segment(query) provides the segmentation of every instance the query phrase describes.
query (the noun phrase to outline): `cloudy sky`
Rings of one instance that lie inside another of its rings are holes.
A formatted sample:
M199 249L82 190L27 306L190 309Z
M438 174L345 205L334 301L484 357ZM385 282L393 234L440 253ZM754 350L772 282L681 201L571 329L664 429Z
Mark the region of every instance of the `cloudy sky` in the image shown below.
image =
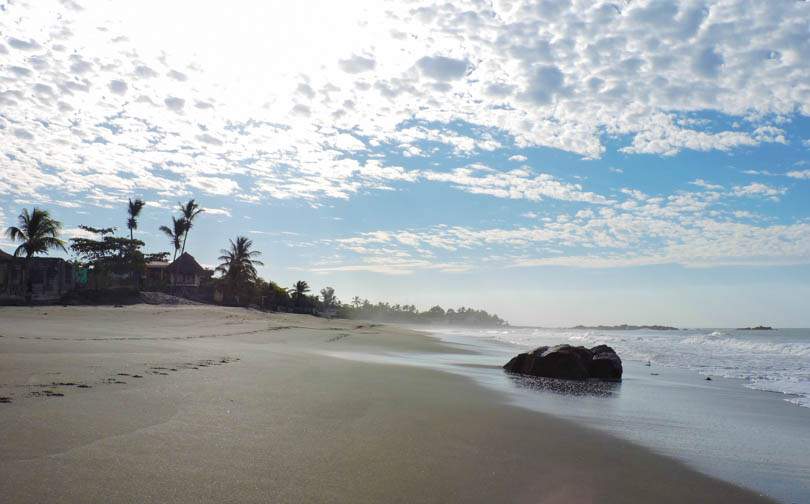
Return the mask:
M0 227L11 225L22 207L44 206L63 222L69 237L82 224L125 227L127 198L148 200L137 234L151 252L170 248L156 228L169 222L178 201L194 197L208 209L191 232L188 249L204 264L213 265L227 239L243 233L265 254L261 275L285 285L304 278L317 288L332 284L344 301L354 296L414 304L473 305L493 310L515 323L551 324L640 322L719 326L764 323L787 326L810 324L810 3L796 0L651 1L509 0L435 2L232 1L0 0Z

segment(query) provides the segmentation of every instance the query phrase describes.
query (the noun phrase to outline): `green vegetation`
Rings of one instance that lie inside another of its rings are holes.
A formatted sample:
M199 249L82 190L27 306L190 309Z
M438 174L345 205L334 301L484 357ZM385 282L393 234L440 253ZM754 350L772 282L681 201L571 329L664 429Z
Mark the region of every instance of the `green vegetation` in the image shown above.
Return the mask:
M198 215L205 211L195 201L195 199L191 199L185 204L179 203L179 207L185 226L181 250L181 254L185 252L186 243L189 232L193 226L193 222Z
M288 289L258 276L256 267L265 265L258 259L262 253L253 248L253 242L245 236L237 236L222 253L215 271L221 275L216 278L206 276L200 280L199 290L189 294L200 300L215 300L224 304L240 306L254 306L269 310L408 324L445 324L493 327L507 325L504 320L485 311L465 308L443 310L441 306L435 306L426 311L420 311L413 305L392 305L382 302L374 304L355 296L350 304L344 304L337 298L334 288L328 286L321 289L319 295L311 295L312 288L307 281L299 280ZM141 211L146 205L142 199L128 200L126 225L131 237L115 236L116 227L100 228L80 224L81 229L92 236L72 238L70 248L77 259L75 265L93 271L93 286L107 288L126 278L123 287L135 289L144 284L147 262L166 261L172 252L143 253L144 242L133 238ZM35 208L31 214L25 208L19 217L20 226L7 228L6 234L9 238L22 243L14 253L28 258L53 248L65 249L63 241L58 237L62 225L51 218L47 211ZM173 258L184 253L189 232L196 217L205 210L192 198L186 204L179 203L180 217L172 216L172 226L160 226L160 230L168 237L173 250ZM153 278L148 285L159 290L170 287L164 278L156 282Z
M178 251L181 249L183 237L186 231L186 223L183 217L179 219L173 216L172 219L172 227L164 226L160 226L159 230L163 232L169 239L170 243L174 249L174 253L173 258L176 259Z
M61 223L51 217L48 211L34 207L31 213L25 207L18 217L18 226L11 226L6 229L5 235L13 241L22 243L15 249L14 256L25 256L26 288L26 302L30 303L33 292L33 286L30 271L30 263L33 256L44 253L53 248L65 250L64 241L59 238L61 230Z
M494 314L490 314L486 311L462 307L455 309L444 310L441 306L434 306L426 311L420 311L413 305L405 305L382 303L373 304L366 300L361 301L355 296L351 305L339 305L337 312L340 317L345 318L371 320L385 322L416 324L445 324L450 325L495 327L508 325L506 321Z
M24 256L27 260L37 254L42 254L53 248L58 248L65 251L64 241L58 238L61 231L61 223L52 218L48 211L34 207L30 213L24 208L18 218L18 226L12 226L6 229L6 236L13 241L22 242L14 252L14 256Z
M140 199L134 199L136 200L129 199L128 208L128 215L127 226L130 231L130 239L134 239L133 233L136 228L137 230L137 219L145 205L144 201Z

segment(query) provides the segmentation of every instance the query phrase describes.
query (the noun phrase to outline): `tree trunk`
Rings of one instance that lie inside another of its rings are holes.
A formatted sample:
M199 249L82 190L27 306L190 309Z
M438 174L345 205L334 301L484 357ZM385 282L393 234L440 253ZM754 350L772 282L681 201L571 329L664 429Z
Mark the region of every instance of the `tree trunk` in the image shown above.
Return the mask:
M184 235L181 252L181 254L184 253L185 249L186 241L188 232L187 231Z
M31 275L31 256L27 255L25 260L24 267L25 272L26 276L26 304L31 305L33 296L33 285Z

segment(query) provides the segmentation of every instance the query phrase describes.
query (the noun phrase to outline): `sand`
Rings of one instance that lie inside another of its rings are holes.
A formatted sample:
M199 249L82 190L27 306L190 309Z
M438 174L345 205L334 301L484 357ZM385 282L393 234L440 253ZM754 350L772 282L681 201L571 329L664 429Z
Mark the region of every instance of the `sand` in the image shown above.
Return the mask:
M426 335L386 326L207 306L134 306L122 308L100 307L0 308L0 396L8 399L0 404L0 502L528 502L563 503L770 502L751 492L708 477L670 459L562 419L508 405L500 394L484 389L464 377L416 367L368 363L330 357L328 352L443 352L442 344Z

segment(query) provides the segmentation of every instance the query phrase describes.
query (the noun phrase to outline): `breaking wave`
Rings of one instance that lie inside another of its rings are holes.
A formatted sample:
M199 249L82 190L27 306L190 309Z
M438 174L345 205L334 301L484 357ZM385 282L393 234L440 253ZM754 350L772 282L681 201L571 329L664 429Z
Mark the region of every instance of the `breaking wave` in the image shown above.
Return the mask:
M712 375L743 380L745 386L754 389L782 393L788 402L810 408L810 330L802 329L763 331L718 330L650 331L643 330L627 331L571 330L528 328L510 328L503 330L478 332L476 336L528 347L561 343L579 344L589 346L605 343L614 347L622 358L693 370L705 375Z

